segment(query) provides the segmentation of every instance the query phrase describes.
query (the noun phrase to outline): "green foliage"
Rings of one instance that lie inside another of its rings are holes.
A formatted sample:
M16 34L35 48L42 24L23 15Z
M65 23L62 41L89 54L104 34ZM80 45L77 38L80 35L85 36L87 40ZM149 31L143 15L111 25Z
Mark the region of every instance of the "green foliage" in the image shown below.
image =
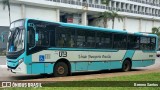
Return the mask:
M122 21L123 21L123 16L119 15L117 12L113 11L111 11L111 17L110 17L112 21L112 29L114 29L115 18L117 18L119 22Z
M115 18L119 19L117 20L119 21L123 21L123 16L119 15L117 12L113 11L107 11L103 12L99 15L101 16L97 18L102 19L103 19L105 29L107 26L106 25L108 20L112 20L112 29L114 29L114 26Z
M100 19L104 20L103 21L103 25L106 29L107 27L107 21L110 20L112 14L110 13L112 12L106 11L99 14L101 15L97 18Z
M108 3L112 0L101 0L101 3L106 5L107 6L110 4Z
M36 90L34 89L43 90L159 90L159 87L65 87L65 85L63 82L60 84L64 85L64 87L50 87L34 88L5 88L5 90L23 90L21 89L26 90ZM157 81L159 82L160 80L159 75L160 77L160 73L156 72L158 73L141 74L139 75L122 76L115 77L105 78L99 79L87 80L88 81L97 81L98 84L98 81ZM53 86L53 84L57 84L55 82L53 83L47 83L49 84L45 83L48 85ZM73 86L77 83L71 82L67 83L68 84L73 84ZM87 83L85 84L89 84L91 83ZM80 84L79 86L81 86Z
M107 11L103 12L100 16L101 19L103 19L103 23L105 28L108 26L106 25L108 20L112 20L112 29L114 29L115 18L119 19L117 20L119 21L123 21L123 17L116 12L118 11ZM106 4L104 5L108 6L110 1L113 1L111 0L101 0L102 4Z
M160 38L160 27L153 27L152 30L152 34L155 34L159 36Z

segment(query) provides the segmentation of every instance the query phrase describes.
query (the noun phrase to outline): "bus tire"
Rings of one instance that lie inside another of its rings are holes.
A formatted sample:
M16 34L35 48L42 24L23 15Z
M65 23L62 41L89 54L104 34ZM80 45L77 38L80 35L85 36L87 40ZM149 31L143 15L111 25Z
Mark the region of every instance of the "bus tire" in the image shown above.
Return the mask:
M131 62L129 60L125 60L122 65L122 71L125 72L132 70L131 69Z
M66 63L62 62L59 62L55 64L54 71L54 76L57 77L61 77L69 75L68 74L68 67Z

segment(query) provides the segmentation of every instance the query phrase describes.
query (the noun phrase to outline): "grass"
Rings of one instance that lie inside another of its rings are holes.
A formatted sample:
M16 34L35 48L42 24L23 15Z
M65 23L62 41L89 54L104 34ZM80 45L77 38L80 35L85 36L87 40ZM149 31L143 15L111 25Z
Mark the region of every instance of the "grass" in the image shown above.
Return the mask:
M107 78L97 79L93 79L90 81L160 81L160 73L150 73L148 74L143 74L137 75L123 76L115 77Z
M160 88L146 87L43 87L41 88L17 88L3 89L6 90L160 90Z
M152 73L148 74L142 74L138 75L122 76L108 78L96 79L87 80L83 81L78 81L82 83L70 82L65 82L51 83L45 84L41 86L46 86L48 87L36 88L24 88L22 89L25 90L38 90L36 89L41 90L137 90L135 89L142 90L160 90L160 73ZM129 82L143 81L149 81L145 83L148 83L150 81L158 81L159 85L159 87L95 87L99 82L101 83L105 83L107 81L113 81L115 85L116 83L116 81L118 85L119 82L119 85L129 84L130 83ZM4 90L21 90L22 88L7 88ZM117 81L119 81L130 81L128 82L128 83L124 83L124 84L120 82ZM80 87L73 87L77 85L77 84L79 84L78 86ZM65 87L66 85L70 85L69 87ZM89 84L91 83L88 82L95 82L93 83ZM52 87L54 85L57 87ZM61 85L60 86L60 87L57 86ZM87 85L88 83L88 87ZM92 87L89 87L90 86Z

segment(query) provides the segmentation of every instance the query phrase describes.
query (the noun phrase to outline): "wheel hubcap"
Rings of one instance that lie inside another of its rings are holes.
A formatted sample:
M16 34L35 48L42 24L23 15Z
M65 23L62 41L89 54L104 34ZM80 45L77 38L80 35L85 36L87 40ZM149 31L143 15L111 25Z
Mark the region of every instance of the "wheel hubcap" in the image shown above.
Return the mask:
M127 64L125 64L125 70L127 71L129 69L129 65Z
M64 72L64 67L60 66L59 66L57 71L58 71L59 74L63 74Z

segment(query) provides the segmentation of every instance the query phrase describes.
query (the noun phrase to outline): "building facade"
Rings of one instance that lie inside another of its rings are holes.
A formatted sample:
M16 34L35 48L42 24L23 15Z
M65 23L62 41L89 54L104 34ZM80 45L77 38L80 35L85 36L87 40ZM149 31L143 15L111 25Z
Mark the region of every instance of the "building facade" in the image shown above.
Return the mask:
M113 11L117 11L118 14L124 16L123 21L118 21L118 19L115 20L114 29L119 30L126 30L130 32L151 32L152 27L159 27L160 25L160 0L110 0L108 6L102 4L101 0L10 0L11 12L11 21L12 21L23 18L31 18L40 19L59 22L64 22L80 24L85 25L103 27L103 20L97 20L96 17L98 17L101 12L113 10ZM7 5L5 9L1 1L0 2L0 33L5 30L9 30L9 21L8 10ZM109 29L110 28L112 27L112 22L110 19L107 24ZM4 47L7 44L1 45L2 43L1 42L0 45Z

